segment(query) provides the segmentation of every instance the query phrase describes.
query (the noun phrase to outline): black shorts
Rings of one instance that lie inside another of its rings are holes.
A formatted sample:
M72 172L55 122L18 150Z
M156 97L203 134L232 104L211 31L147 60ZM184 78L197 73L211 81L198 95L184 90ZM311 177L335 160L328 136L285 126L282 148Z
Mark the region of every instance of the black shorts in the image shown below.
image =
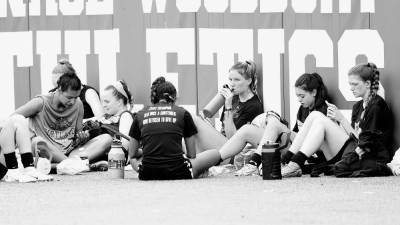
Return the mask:
M356 139L353 137L349 137L341 148L337 155L328 161L328 164L334 164L339 161L341 160L342 156L348 153L353 151L357 148L358 144Z
M188 179L192 179L191 164L187 160L183 160L179 165L177 165L169 167L151 167L144 165L140 165L139 168L139 179L142 180L173 180Z

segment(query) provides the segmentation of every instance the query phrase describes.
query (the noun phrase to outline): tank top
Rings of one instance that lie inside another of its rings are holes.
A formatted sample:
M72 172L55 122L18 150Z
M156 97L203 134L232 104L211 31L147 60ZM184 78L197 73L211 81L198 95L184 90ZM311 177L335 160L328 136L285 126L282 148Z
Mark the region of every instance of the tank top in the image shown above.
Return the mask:
M40 112L39 112L33 117L29 118L29 125L36 135L42 137L48 141L56 147L65 154L73 148L72 144L74 139L77 127L77 123L83 121L78 121L79 114L82 113L83 115L83 107L82 103L78 98L75 103L75 104L64 111L60 111L53 108L51 104L54 97L55 92L37 96L43 100L43 106Z

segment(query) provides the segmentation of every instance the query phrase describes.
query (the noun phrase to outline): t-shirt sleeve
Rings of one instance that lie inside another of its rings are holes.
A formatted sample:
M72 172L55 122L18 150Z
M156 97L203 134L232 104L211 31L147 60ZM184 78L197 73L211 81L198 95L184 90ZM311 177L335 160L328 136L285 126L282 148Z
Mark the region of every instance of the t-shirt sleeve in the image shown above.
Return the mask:
M301 117L301 112L302 108L300 107L299 107L296 118L295 127L294 125L293 132L294 132L298 133L299 131L298 121Z
M137 140L138 141L142 140L141 139L141 130L140 132L139 122L137 116L135 116L133 121L129 132L129 136Z
M197 129L195 125L192 117L189 112L185 111L184 116L184 124L183 135L185 138L197 134Z

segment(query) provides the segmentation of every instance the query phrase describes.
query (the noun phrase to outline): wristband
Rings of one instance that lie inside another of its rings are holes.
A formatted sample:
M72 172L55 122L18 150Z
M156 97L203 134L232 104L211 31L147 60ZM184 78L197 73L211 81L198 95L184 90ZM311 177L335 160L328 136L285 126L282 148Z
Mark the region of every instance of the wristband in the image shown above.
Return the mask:
M232 111L232 108L225 108L225 111Z

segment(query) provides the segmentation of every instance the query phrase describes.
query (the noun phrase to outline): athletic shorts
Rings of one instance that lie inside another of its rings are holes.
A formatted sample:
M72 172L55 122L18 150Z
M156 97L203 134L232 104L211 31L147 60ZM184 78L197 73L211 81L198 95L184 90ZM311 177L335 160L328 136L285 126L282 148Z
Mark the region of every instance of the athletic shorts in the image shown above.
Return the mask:
M337 155L328 161L328 165L330 164L334 164L339 161L341 160L342 156L348 153L353 151L357 148L358 144L356 138L354 137L349 137L341 148Z
M139 168L139 179L142 180L173 180L188 179L192 179L191 166L190 162L187 160L183 160L179 165L168 167L151 167L144 165L140 165Z

